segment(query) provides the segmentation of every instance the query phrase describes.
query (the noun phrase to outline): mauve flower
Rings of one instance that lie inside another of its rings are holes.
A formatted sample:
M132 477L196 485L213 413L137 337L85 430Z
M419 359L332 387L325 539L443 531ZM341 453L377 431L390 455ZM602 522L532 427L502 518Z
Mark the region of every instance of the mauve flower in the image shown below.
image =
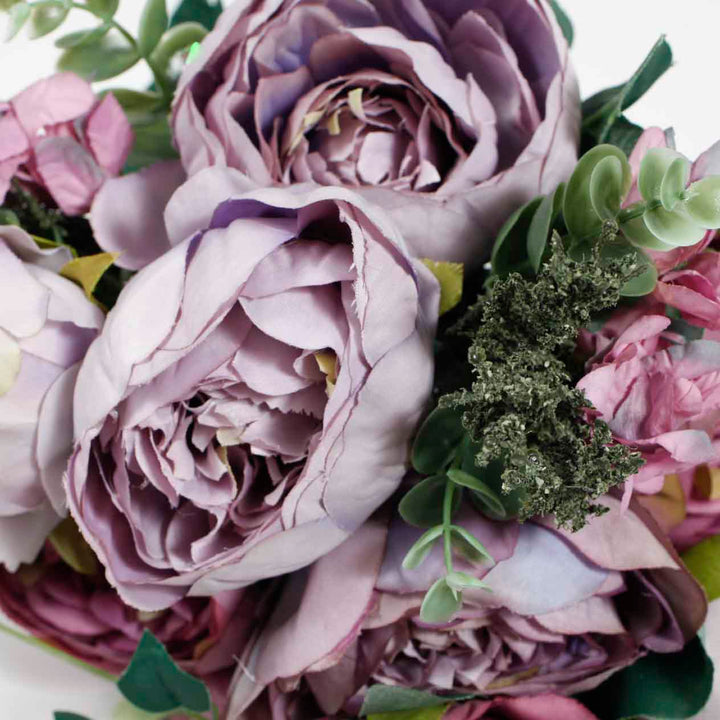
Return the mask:
M575 165L580 114L578 90L565 42L552 10L544 0L344 0L316 1L238 0L225 11L180 79L172 119L175 140L188 175L215 164L237 168L256 186L305 182L352 187L390 211L416 256L479 263L489 254L491 240L512 211L533 197L550 191L569 175Z
M281 707L280 698L314 701L324 714L357 713L367 688L375 684L406 687L441 694L526 695L572 694L596 687L610 675L650 651L675 653L695 634L705 618L706 597L650 517L635 503L624 513L617 498L604 497L609 511L575 534L555 528L549 520L522 524L493 522L471 511L465 512L461 523L486 546L497 562L493 568L477 566L471 571L493 589L464 592L464 606L447 625L426 625L418 619L424 593L443 572L442 548L437 545L420 569L403 570L402 558L421 533L395 518L390 525L377 519L367 524L337 550L289 578L273 615L243 657L231 690L230 716L255 718L253 707ZM307 713L296 720L313 720L317 715Z
M263 617L270 588L259 585L243 590L228 591L211 598L185 598L164 611L147 613L127 607L105 579L100 565L79 572L65 563L49 542L34 564L22 566L16 574L0 570L0 608L5 615L36 637L93 666L118 675L126 668L144 631L149 630L162 642L175 661L185 670L203 679L211 690L215 701L222 707L236 662L255 626Z
M500 698L467 702L453 707L444 715L442 720L597 720L596 716L576 700L558 695L540 695L532 697Z
M720 342L701 340L687 342L667 331L672 321L664 315L644 314L641 308L630 309L630 323L612 339L608 327L601 330L600 352L591 362L593 368L578 383L603 420L607 422L616 440L639 449L646 463L626 484L626 494L633 489L652 494L660 491L666 475L689 470L702 463L720 463L720 447L712 442L720 436ZM620 312L613 320L621 326L625 315Z
M72 396L78 364L103 323L103 315L74 283L57 274L72 257L66 247L41 251L29 235L15 226L0 226L0 456L2 460L2 482L0 486L0 561L13 571L22 562L31 562L41 548L48 533L67 511L61 477L72 448Z
M124 289L80 370L75 398L76 448L69 465L67 487L71 512L126 603L149 610L167 607L186 594L212 594L301 568L337 546L395 491L407 469L409 442L429 397L433 374L433 340L438 308L438 284L423 264L408 258L400 235L384 214L343 188L317 188L311 193L271 188L238 197L222 192L219 202L197 189L199 180L190 179L168 216L173 248L134 277Z
M133 135L129 122L115 97L109 93L99 102L88 83L72 73L59 73L32 85L8 102L0 104L0 205L4 199L13 177L34 191L47 194L66 215L80 215L88 210L95 194L107 178L117 175L122 168L132 145Z

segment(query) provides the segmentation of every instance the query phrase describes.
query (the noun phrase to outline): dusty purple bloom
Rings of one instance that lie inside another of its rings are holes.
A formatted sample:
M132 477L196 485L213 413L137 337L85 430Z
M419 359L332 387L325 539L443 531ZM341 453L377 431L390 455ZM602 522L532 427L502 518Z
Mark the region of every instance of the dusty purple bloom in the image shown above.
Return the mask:
M0 562L13 571L19 563L32 561L40 550L48 533L66 512L62 475L72 448L72 396L78 364L103 322L103 315L74 283L58 275L58 271L73 257L66 248L40 250L31 237L18 227L4 226L0 228L0 447L2 461L2 483L0 487Z
M202 177L183 188L186 199L169 208L168 225L173 248L129 281L98 339L91 347L78 377L75 419L77 446L69 467L68 490L71 511L125 601L147 610L166 607L187 593L210 594L303 567L341 543L396 489L406 470L409 441L428 399L433 373L432 343L438 307L438 284L422 264L408 258L399 234L384 214L342 188L318 188L311 193L269 188L219 203L200 190Z
M198 59L189 65L180 80L173 116L174 135L188 175L215 164L238 168L252 183L262 186L303 182L353 187L391 212L415 254L439 260L480 261L489 251L489 242L506 217L523 202L552 189L574 168L579 118L578 92L567 48L551 9L543 0L353 0L310 1L239 0L227 9L202 45Z

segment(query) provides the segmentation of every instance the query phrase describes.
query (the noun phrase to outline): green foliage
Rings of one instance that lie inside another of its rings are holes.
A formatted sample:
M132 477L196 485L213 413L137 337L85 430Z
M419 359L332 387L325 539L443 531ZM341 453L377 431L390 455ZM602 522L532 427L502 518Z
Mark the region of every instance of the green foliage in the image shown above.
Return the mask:
M439 706L414 710L375 714L369 716L369 720L441 720L449 706Z
M445 623L459 610L462 604L462 594L448 585L447 578L444 577L439 579L433 584L424 597L420 613L421 619L427 623Z
M170 21L171 27L187 22L195 22L200 24L210 31L213 28L217 19L220 15L222 11L222 3L218 0L182 0Z
M150 55L157 45L168 26L169 20L165 0L146 0L141 16L138 35L138 49L141 55L146 58Z
M70 4L69 0L60 0L58 4L40 5L33 7L30 17L29 30L29 35L31 39L36 39L45 36L59 27L65 20L70 10Z
M137 707L148 712L158 713L185 710L197 713L208 712L211 708L210 695L204 684L196 678L180 669L174 662L162 644L146 629L131 661L117 683L119 689L127 700Z
M534 217L543 202L542 196L532 200L512 214L498 233L493 249L491 259L492 275L502 276L514 271L531 275L532 269L528 255L528 234Z
M64 71L71 71L91 82L106 80L121 74L132 67L140 60L140 56L136 48L123 35L113 31L102 35L95 40L67 48L58 60L58 69Z
M619 146L627 152L627 133L636 134L634 126L621 114L639 100L672 65L672 51L665 38L661 37L638 69L626 83L603 91L586 100L583 104L583 147L588 148L594 145L611 142L619 138L625 145ZM620 124L620 134L613 135L616 124Z
M683 554L683 560L692 574L704 588L710 602L720 597L720 535L716 535L694 546Z
M549 0L549 3L555 15L562 32L569 46L573 46L574 36L574 29L571 20L559 3L555 0Z
M637 269L636 263L625 256L602 263L598 246L587 257L574 260L565 253L561 241L555 237L549 262L543 266L536 280L528 280L516 274L498 280L467 316L462 327L474 339L468 356L476 377L471 388L442 398L440 405L463 412L463 424L479 447L474 461L482 468L499 459L503 462L502 491L521 493L520 520L552 513L560 524L578 530L586 523L587 515L604 513L604 507L592 502L640 468L641 457L618 445L613 445L610 429L600 421L584 422L584 414L591 406L582 392L578 390L564 361L573 348L577 332L588 323L593 314L618 303L621 288Z
M380 685L372 685L367 692L359 716L364 717L368 715L413 711L439 707L447 707L448 703L472 699L476 696L470 694L440 697L426 692L401 687Z
M60 711L54 711L54 720L89 720L86 716L80 715L72 712Z
M19 2L12 5L8 10L8 20L5 38L6 41L12 40L21 30L29 18L31 13L31 8L29 4L25 2Z
M461 420L457 413L450 409L442 408L436 408L427 418L421 427L415 439L412 452L412 465L420 474L429 475L440 472L453 458L465 435Z
M602 720L627 720L638 717L666 720L694 717L706 703L712 690L713 678L713 665L706 653L699 638L695 637L679 653L665 654L651 653L627 668L615 674L597 689L577 698Z

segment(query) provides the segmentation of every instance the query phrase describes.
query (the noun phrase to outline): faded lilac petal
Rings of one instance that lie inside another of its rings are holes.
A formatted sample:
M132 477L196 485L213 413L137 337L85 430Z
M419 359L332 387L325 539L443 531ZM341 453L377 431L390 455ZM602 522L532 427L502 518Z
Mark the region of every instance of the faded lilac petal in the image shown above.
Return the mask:
M531 521L517 528L517 541L489 573L485 567L465 568L488 583L493 590L465 592L463 607L449 624L433 626L422 623L418 615L424 593L437 576L425 578L424 587L389 585L387 580L403 576L389 566L402 561L392 544L400 530L390 530L382 565L375 559L383 553L382 537L377 537L385 522L377 519L311 567L291 576L283 589L275 616L246 650L231 687L230 715L257 718L277 707L305 708L294 716L303 719L358 713L367 688L377 683L445 694L481 694L492 699L453 707L451 718L471 720L485 716L533 720L542 717L593 718L578 703L548 694L568 695L594 688L608 676L649 652L676 652L702 625L707 605L700 589L652 520L634 501L628 511L620 513L618 500L608 498L613 522L593 518L581 543L575 544L576 535L558 531L547 519L542 526ZM506 525L468 514L464 519L487 538L500 538ZM617 562L610 547L624 541L637 546ZM354 609L334 620L336 609L350 602ZM611 525L618 540L608 537ZM497 528L482 531L482 524Z
M0 562L13 571L19 563L32 561L42 546L48 533L65 512L62 477L72 446L72 393L76 367L102 323L102 312L88 301L81 289L55 273L71 257L66 248L42 251L20 228L5 226L0 229L0 309L0 336L2 352L15 353L19 361L18 373L4 383L4 393L0 395L0 454L3 458L3 485L0 494Z
M169 250L170 244L163 219L162 210L185 178L182 166L176 160L158 163L135 173L107 180L96 196L91 209L90 220L95 238L102 249L108 252L120 253L115 263L120 267L135 270L142 268Z
M386 209L396 221L414 255L479 264L488 255L491 240L507 215L530 198L549 191L566 178L575 163L579 118L579 97L566 45L551 9L543 2L470 2L347 0L323 4L279 1L234 4L226 10L180 78L172 118L174 135L189 176L211 166L231 166L257 186L310 182L351 187Z
M166 607L186 594L213 594L303 567L343 542L395 491L407 469L408 444L429 395L433 364L431 345L437 316L438 286L428 270L408 257L401 237L386 216L344 188L265 189L242 195L234 193L237 171L214 169L197 175L174 194L165 211L172 247L127 283L98 340L89 349L76 385L74 423L78 443L68 470L69 504L81 529L107 569L109 579L127 602L150 610Z
M8 102L0 105L0 203L4 198L14 177L31 191L38 190L49 196L66 215L81 215L88 210L94 196L107 178L117 175L121 170L132 146L133 134L125 114L111 93L99 102L88 83L72 73L60 73L33 84Z

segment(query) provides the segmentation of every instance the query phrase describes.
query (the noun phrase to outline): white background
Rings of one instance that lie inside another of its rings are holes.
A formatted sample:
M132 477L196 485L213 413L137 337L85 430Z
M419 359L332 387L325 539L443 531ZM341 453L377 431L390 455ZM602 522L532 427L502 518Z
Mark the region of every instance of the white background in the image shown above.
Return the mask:
M720 0L561 0L574 22L576 32L574 59L584 96L628 78L660 35L666 33L675 53L675 65L653 90L628 113L630 118L642 125L675 126L678 149L692 159L720 138ZM12 638L0 635L0 717L15 720L51 720L53 710L62 709L85 713L94 720L111 720L119 695L109 683ZM32 42L19 38L8 45L0 45L0 99L7 99L34 80L51 73L57 52L48 38ZM720 605L715 603L707 629L708 647L720 669ZM121 0L118 19L129 28L135 29L142 0ZM90 17L76 10L61 32L87 27ZM700 717L704 720L717 720L720 716L720 697L717 693ZM148 81L142 67L129 72L125 84L141 87ZM121 84L116 78L111 84Z

